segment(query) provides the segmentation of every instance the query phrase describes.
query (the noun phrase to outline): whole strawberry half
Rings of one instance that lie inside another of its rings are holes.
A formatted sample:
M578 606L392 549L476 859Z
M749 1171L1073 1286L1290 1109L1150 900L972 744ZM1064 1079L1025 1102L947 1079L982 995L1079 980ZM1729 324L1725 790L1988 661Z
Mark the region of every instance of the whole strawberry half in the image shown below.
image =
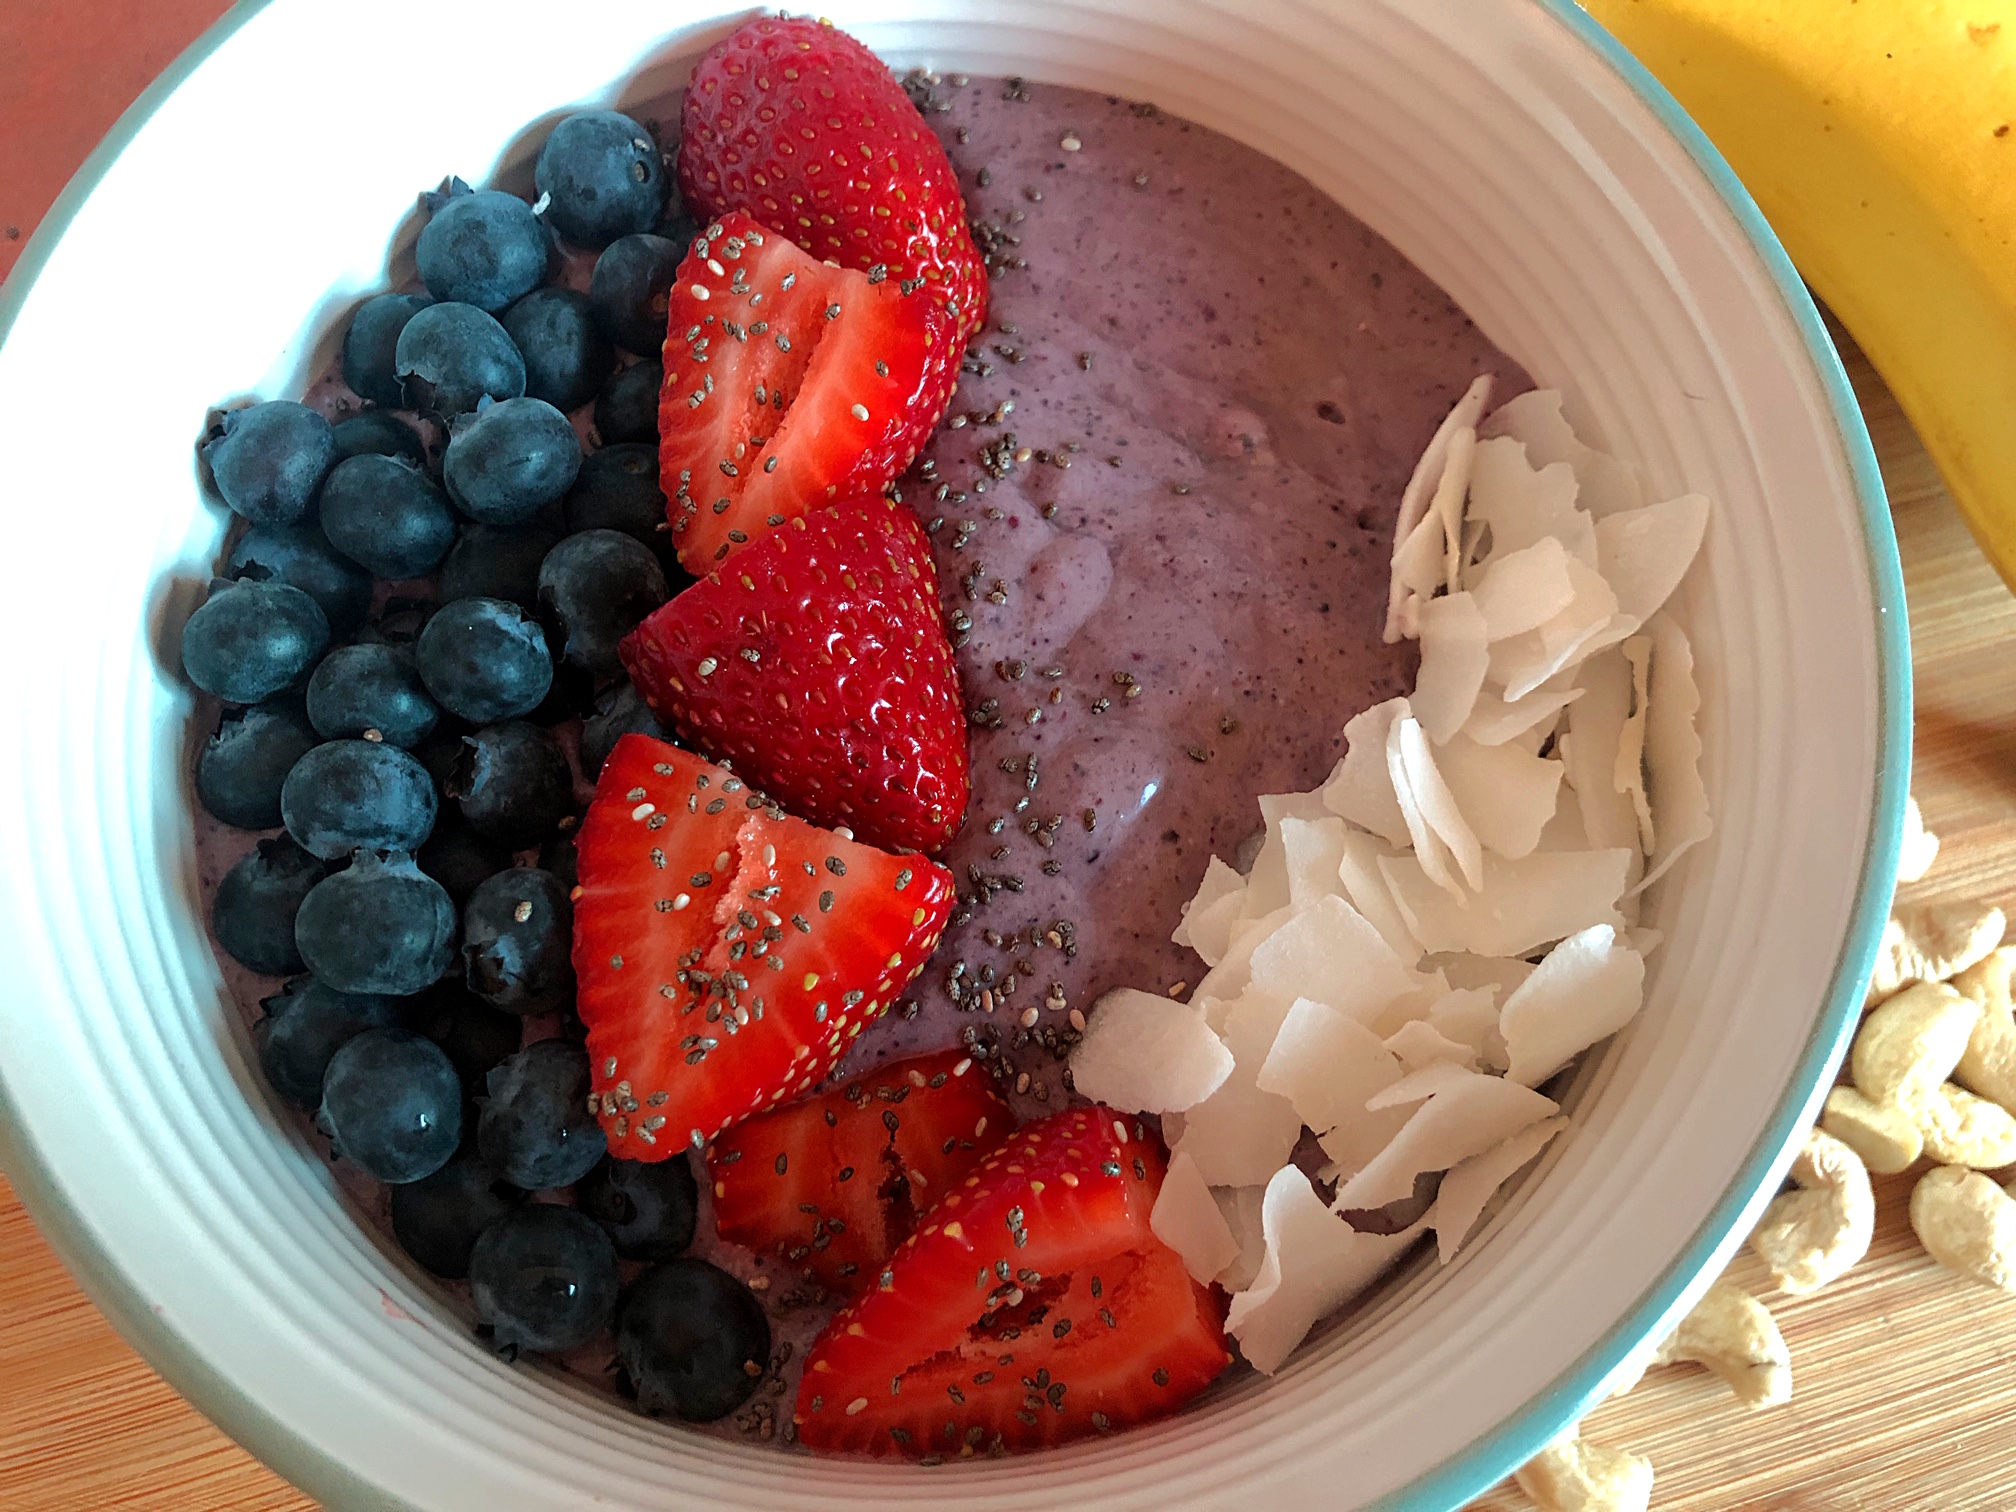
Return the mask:
M971 237L962 195L945 151L885 64L861 43L825 22L762 16L710 49L696 67L684 103L678 172L681 192L696 213L719 216L739 209L796 240L816 257L861 270L884 267L892 280L923 280L935 304L954 313L961 341L979 329L987 309L987 274Z
M953 327L929 300L888 280L821 262L743 214L726 214L697 237L670 290L660 398L660 468L675 549L686 570L699 575L784 522L838 498L882 490L909 465L945 411L957 380L958 347Z
M726 1241L778 1254L838 1293L851 1294L873 1278L924 1212L1009 1136L1013 1118L978 1062L960 1050L886 1064L834 1090L745 1120L710 1144L705 1152L717 1230Z
M793 811L823 825L845 826L869 843L896 850L937 851L959 827L970 794L966 729L953 655L940 620L936 573L924 531L908 508L874 494L795 518L654 612L619 647L622 660L651 708L692 744L734 766Z
M662 741L631 733L619 739L579 832L573 956L592 1072L590 1100L616 1157L651 1162L705 1142L731 1123L808 1092L923 965L939 937L954 895L949 873L917 857L895 857L789 817L733 773Z
M1180 1257L1153 1234L1148 1220L1165 1169L1158 1143L1141 1127L1102 1107L1063 1112L1021 1130L925 1214L867 1293L836 1314L809 1351L794 1416L800 1440L814 1451L945 1457L1042 1448L1166 1415L1199 1393L1230 1363L1214 1293L1192 1281Z

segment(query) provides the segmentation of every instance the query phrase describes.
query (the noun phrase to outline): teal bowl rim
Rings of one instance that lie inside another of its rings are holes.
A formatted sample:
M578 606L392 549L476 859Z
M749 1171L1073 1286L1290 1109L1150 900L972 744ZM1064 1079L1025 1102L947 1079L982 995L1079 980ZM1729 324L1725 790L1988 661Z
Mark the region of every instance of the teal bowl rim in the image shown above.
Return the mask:
M1846 941L1809 1042L1768 1124L1724 1197L1659 1280L1584 1358L1498 1428L1377 1505L1386 1509L1453 1509L1493 1486L1535 1454L1592 1406L1606 1379L1677 1311L1698 1278L1727 1253L1770 1195L1793 1137L1812 1122L1856 1024L1891 903L1911 767L1912 695L1908 621L1896 538L1874 449L1843 366L1810 294L1748 191L1706 135L1658 80L1573 0L1537 0L1539 5L1609 65L1687 151L1726 204L1779 290L1829 398L1861 511L1877 619L1880 764L1870 837ZM0 1163L49 1242L95 1302L150 1364L228 1434L289 1480L322 1500L349 1506L387 1505L383 1491L308 1443L216 1371L137 1297L66 1203L5 1096L0 1093ZM109 166L180 83L270 0L240 0L140 93L62 191L27 243L0 292L0 344L4 342L41 268Z

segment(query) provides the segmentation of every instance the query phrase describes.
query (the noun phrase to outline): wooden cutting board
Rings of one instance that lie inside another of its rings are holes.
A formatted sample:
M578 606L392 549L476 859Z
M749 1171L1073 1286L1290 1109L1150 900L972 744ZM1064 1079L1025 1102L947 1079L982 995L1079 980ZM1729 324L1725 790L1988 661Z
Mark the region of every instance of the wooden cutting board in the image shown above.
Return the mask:
M1587 1437L1650 1455L1657 1471L1654 1507L1699 1512L1983 1508L2016 1505L2016 1300L1946 1275L1920 1251L1905 1218L1911 1176L1880 1178L1877 1240L1865 1264L1816 1297L1771 1300L1792 1351L1796 1391L1786 1407L1748 1414L1713 1377L1687 1366L1653 1372L1630 1396L1602 1407L1586 1423ZM271 1512L313 1505L227 1440L126 1347L61 1268L0 1180L0 1506L15 1512L66 1512L109 1507ZM1852 348L1849 364L1881 457L1900 537L1910 600L1918 701L1916 794L1943 847L1933 873L1906 895L1988 898L2016 911L2016 604L1979 554L1892 397ZM1731 1270L1735 1280L1764 1295L1768 1278L1746 1253ZM1530 1505L1508 1486L1475 1504L1499 1512Z

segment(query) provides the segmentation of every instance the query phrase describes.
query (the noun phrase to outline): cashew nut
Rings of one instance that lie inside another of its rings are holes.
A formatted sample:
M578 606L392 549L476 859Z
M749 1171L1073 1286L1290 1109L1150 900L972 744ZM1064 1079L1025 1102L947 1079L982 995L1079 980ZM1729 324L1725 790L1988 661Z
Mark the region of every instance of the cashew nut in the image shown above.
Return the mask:
M2016 947L2002 947L1964 971L1950 984L1982 1009L1966 1048L1952 1077L1971 1091L2016 1111L2016 1015L2012 1015L2010 981L2012 966L2016 966Z
M1542 1512L1644 1512L1649 1506L1654 1474L1651 1462L1642 1456L1580 1439L1578 1424L1514 1473L1517 1484Z
M1906 1111L1915 1119L1923 1136L1924 1154L1943 1164L1995 1170L2016 1163L2016 1118L1998 1104L1947 1082L1934 1089L1924 1101L1911 1105Z
M1939 1264L1985 1284L2007 1291L2016 1291L2016 1199L1986 1176L1960 1167L1943 1166L1926 1173L1913 1191L1910 1206L1911 1225L1925 1248Z
M1928 872L1936 859L1940 846L1939 838L1924 826L1921 810L1915 797L1909 797L1907 803L1897 873L1898 882L1920 881Z
M1923 1136L1916 1121L1902 1109L1870 1100L1854 1087L1838 1086L1828 1094L1820 1127L1856 1153L1870 1172L1889 1175L1907 1170L1923 1152Z
M1864 1005L1877 1003L1914 981L1943 982L1985 957L2000 944L2006 923L2002 910L1973 903L1950 903L1897 910L1887 923Z
M1747 1406L1758 1408L1779 1404L1791 1398L1792 1380L1789 1352L1772 1315L1763 1303L1730 1282L1718 1280L1655 1353L1653 1364L1701 1363L1723 1379Z
M1980 1011L1974 1003L1942 983L1919 983L1888 999L1866 1017L1859 1029L1852 1049L1851 1068L1856 1087L1874 1103L1894 1103L1911 1112L1951 1075L1965 1048Z
M1765 1261L1782 1291L1795 1295L1813 1292L1840 1276L1866 1254L1873 1235L1875 1203L1866 1167L1850 1146L1819 1129L1813 1129L1788 1174L1799 1189L1774 1198L1749 1240L1750 1247Z

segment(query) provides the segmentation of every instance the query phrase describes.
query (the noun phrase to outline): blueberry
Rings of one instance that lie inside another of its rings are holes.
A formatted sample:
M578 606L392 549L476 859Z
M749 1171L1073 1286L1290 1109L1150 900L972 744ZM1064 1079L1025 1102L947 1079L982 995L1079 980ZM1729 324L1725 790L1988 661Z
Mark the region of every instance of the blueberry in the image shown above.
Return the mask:
M517 528L477 524L463 529L441 565L438 588L445 601L467 598L500 598L536 613L538 569L548 551L559 542L560 533L540 528L536 523Z
M417 240L416 259L419 276L437 300L466 303L488 312L499 311L543 282L552 252L548 235L529 205L514 195L496 190L471 191L457 179L444 196L432 196L432 215Z
M619 347L641 356L659 355L666 337L668 294L686 250L673 241L647 233L625 235L608 246L595 263L588 294L604 330Z
M723 1417L753 1394L770 1359L771 1329L760 1303L743 1283L717 1267L697 1259L674 1259L653 1267L631 1285L623 1300L617 1323L616 1356L625 1383L636 1395L639 1410L654 1416L669 1413L688 1421L705 1422Z
M551 1037L528 1045L491 1070L487 1079L487 1093L478 1124L478 1144L484 1159L507 1180L528 1190L544 1190L573 1185L607 1153L604 1132L585 1104L592 1080L585 1050L576 1042Z
M281 823L280 791L288 772L300 757L319 742L306 718L290 702L274 701L239 710L225 709L216 731L197 756L194 777L196 793L205 810L228 825L247 829L271 828Z
M218 886L212 902L211 926L218 943L232 958L258 974L279 976L302 971L303 960L296 943L297 914L308 894L326 877L326 865L284 836L261 840L228 871Z
M516 717L538 707L553 682L553 661L539 624L515 605L499 598L471 597L447 603L431 617L415 644L417 663L428 692L449 712L478 724Z
M210 598L192 614L183 630L182 659L185 671L194 685L231 703L255 704L299 681L325 649L330 635L327 618L314 598L299 589L280 583L240 580L214 586Z
M335 461L335 444L331 424L319 413L293 401L277 400L219 413L199 448L220 495L233 511L257 524L287 524L300 520L310 511L316 492Z
M439 980L455 960L456 913L452 901L438 883L422 874L408 857L360 851L349 867L317 883L302 902L295 920L295 940L306 967L327 984L345 991L411 995Z
M647 358L619 370L607 380L596 400L594 414L597 436L606 444L641 442L655 446L659 441L658 408L663 379L662 363L657 358Z
M321 606L332 635L346 635L364 620L373 596L372 576L332 547L319 525L305 522L293 525L251 527L234 545L227 560L226 577L283 584L305 592Z
M444 417L473 410L483 396L499 400L523 395L527 376L523 358L503 326L490 315L468 303L435 304L415 315L399 336L394 367L403 386L404 407Z
M323 528L332 545L379 577L395 581L424 576L435 569L455 539L455 517L445 493L407 460L366 453L344 460L331 474L323 492L321 514Z
M446 1054L429 1039L400 1028L371 1028L352 1037L335 1052L325 1073L317 1122L331 1140L334 1152L377 1180L395 1185L419 1180L439 1170L452 1158L460 1141L462 1118L461 1088Z
M419 432L395 415L385 410L369 410L339 422L334 427L338 461L357 455L367 454L403 457L424 468L427 461L426 446Z
M691 1243L696 1229L697 1185L686 1153L680 1150L664 1161L647 1163L609 1158L583 1178L576 1191L576 1205L608 1231L620 1257L633 1260L664 1261L682 1254Z
M546 218L565 237L581 246L600 249L619 237L653 228L666 204L669 186L658 148L647 131L630 117L611 111L587 111L563 119L548 136L535 165L535 187L547 199Z
M485 727L464 738L462 749L442 789L458 802L462 814L478 833L514 851L540 843L573 808L572 775L561 749L550 733L523 721L507 721Z
M325 657L309 680L306 710L317 731L328 741L359 737L409 750L433 730L441 714L421 683L411 652L403 646L365 643L336 649Z
M596 321L590 300L579 291L561 287L544 287L531 291L507 310L500 320L524 358L527 372L526 393L568 412L593 400L615 362L614 348Z
M442 470L449 494L466 515L484 524L509 525L527 521L546 505L564 495L575 480L583 459L578 439L566 416L543 399L520 398L483 406L454 420Z
M618 739L625 733L642 733L658 739L670 739L669 735L632 684L624 683L613 687L598 697L594 711L583 724L580 741L582 771L592 779L599 776Z
M389 1212L395 1239L410 1257L434 1275L451 1280L465 1279L475 1243L483 1230L515 1210L525 1194L501 1180L472 1149L466 1148L429 1177L392 1188Z
M314 748L295 763L283 785L281 803L286 829L303 848L326 859L338 859L360 849L409 852L417 849L432 831L438 805L434 783L424 766L408 753L389 744L358 739L335 739Z
M415 646L419 635L439 605L423 584L421 596L389 595L374 616L357 634L356 643L394 647L411 651Z
M532 867L516 867L491 875L473 891L463 909L462 946L466 982L472 992L500 1008L528 1016L548 1012L563 1005L572 995L575 980L570 958L572 913L566 887L553 875Z
M609 1239L595 1223L567 1206L529 1202L496 1221L478 1237L468 1266L472 1297L479 1319L490 1328L493 1346L508 1359L522 1351L555 1353L583 1345L607 1327L615 1309L619 1284L617 1261Z
M396 345L409 319L433 301L421 294L385 293L366 300L353 315L342 346L342 370L345 383L362 398L391 410L402 407L404 401L395 364Z
M346 1042L368 1029L400 1027L401 1001L388 996L339 992L309 976L297 976L286 983L279 994L261 1000L264 1016L252 1029L261 1067L268 1082L287 1102L311 1111L320 1105L325 1074L333 1056Z
M592 672L613 677L623 671L617 648L621 640L670 596L665 574L653 552L630 536L614 530L594 529L567 537L548 554L540 569L539 592L542 619L567 660Z
M459 976L450 976L431 989L423 1000L419 1020L426 1033L445 1049L461 1077L466 1091L471 1097L486 1095L488 1071L521 1048L525 1022L517 1016L494 1008L467 991Z
M586 457L566 498L567 529L572 533L606 528L628 534L659 556L668 551L671 539L667 524L667 502L659 483L658 454L656 446L633 443L607 445Z
M434 831L414 857L423 872L440 882L459 908L482 881L511 866L510 851L477 834L456 808L447 807L439 814Z

